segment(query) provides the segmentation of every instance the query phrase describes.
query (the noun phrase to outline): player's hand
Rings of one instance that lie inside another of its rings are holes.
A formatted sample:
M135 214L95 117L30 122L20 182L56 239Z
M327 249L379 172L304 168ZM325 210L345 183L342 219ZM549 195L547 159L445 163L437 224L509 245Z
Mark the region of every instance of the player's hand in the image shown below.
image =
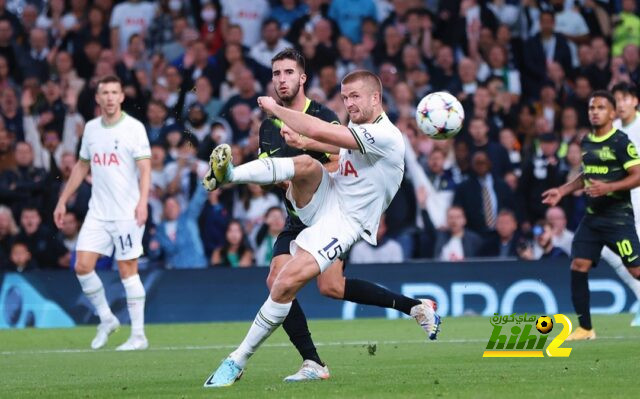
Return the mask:
M286 143L291 147L299 149L304 149L305 139L302 135L294 131L286 125L283 125L280 132Z
M139 202L136 207L135 212L135 216L136 222L138 226L143 226L146 222L148 216L148 212L147 205L140 202Z
M63 225L63 220L64 216L66 213L66 205L63 203L59 202L56 207L53 214L55 223L57 228L61 229Z
M603 196L607 194L611 191L608 183L598 180L590 179L590 185L585 188L585 192L588 196L593 197L598 197Z
M551 206L556 206L560 201L562 197L562 196L559 189L557 188L552 188L542 193L542 197L543 197L542 203Z
M272 114L275 112L273 112L277 105L276 101L271 97L267 96L260 96L257 101L260 108L264 111L268 113Z

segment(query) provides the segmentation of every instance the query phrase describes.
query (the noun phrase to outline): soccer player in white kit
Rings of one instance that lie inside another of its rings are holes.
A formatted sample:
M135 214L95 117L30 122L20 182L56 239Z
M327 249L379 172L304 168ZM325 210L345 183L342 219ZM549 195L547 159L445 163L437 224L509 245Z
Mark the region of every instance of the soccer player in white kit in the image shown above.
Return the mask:
M395 195L403 178L405 146L401 132L392 124L382 109L382 87L378 76L366 71L353 71L342 80L341 94L350 118L349 127L332 124L306 114L280 106L270 97L260 97L257 101L263 110L274 115L285 123L282 135L302 135L316 151L339 153L339 171L330 173L316 160L307 155L290 158L263 158L233 168L231 164L231 151L228 145L220 145L212 152L210 160L211 170L202 182L210 191L226 183L246 183L269 184L291 180L287 195L302 222L307 226L291 244L292 259L283 266L271 288L270 295L259 311L244 340L206 381L204 387L219 387L231 385L241 376L249 358L286 317L297 292L310 280L319 275L360 238L374 245L380 217ZM440 319L430 302L421 306L422 314L418 321L428 333L430 338L435 339L439 329Z
M637 111L638 101L637 86L624 82L615 85L612 89L612 93L616 101L616 111L618 118L613 123L613 127L625 132L636 148L640 148L640 112ZM634 278L623 264L619 256L609 249L605 247L601 256L611 265L619 276L629 287L634 293L640 303L640 282ZM631 201L633 205L636 231L640 232L640 188L631 189ZM640 307L639 307L634 318L631 323L631 326L640 326Z
M116 350L141 350L149 347L144 331L144 315L145 291L138 273L138 259L142 253L142 238L147 217L147 207L150 184L150 147L145 128L142 123L122 111L121 105L124 100L122 84L116 76L108 76L101 79L97 86L96 101L101 110L101 115L85 124L79 158L63 191L54 212L55 223L60 229L66 210L66 203L90 171L92 176L92 192L88 212L79 234L76 248L77 254L75 270L83 292L95 308L100 320L95 337L91 343L93 349L102 348L107 342L108 338L121 324L109 307L101 280L95 272L96 262L100 255L112 255L114 248L120 276L125 289L128 309L131 321L131 337Z

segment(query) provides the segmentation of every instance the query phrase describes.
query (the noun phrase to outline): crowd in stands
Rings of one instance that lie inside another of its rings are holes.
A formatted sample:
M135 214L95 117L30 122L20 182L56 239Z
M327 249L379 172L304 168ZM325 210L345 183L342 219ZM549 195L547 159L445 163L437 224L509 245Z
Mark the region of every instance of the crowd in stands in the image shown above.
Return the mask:
M211 149L222 142L232 144L235 165L257 157L259 127L264 117L255 102L259 95L274 95L270 69L271 57L286 47L296 47L307 57L307 96L333 109L346 124L346 113L338 91L342 76L362 67L380 75L386 112L404 134L407 145L405 178L378 231L378 249L359 242L351 251L351 262L398 262L422 257L450 261L481 257L534 259L569 256L572 233L586 209L581 192L564 199L560 206L549 209L540 202L542 192L578 175L581 163L580 139L588 132L587 103L590 92L624 82L640 85L640 18L635 0L277 0L165 0L155 1L79 0L0 1L0 270L73 268L75 242L91 196L90 176L69 202L63 228L57 231L52 220L52 211L76 161L85 123L99 114L94 97L98 78L115 73L125 85L124 111L144 122L152 148L152 189L144 243L146 264L172 268L240 267L269 265L273 242L286 223L281 193L253 185L231 186L207 194L200 185ZM462 101L466 116L463 129L454 140L435 141L420 133L414 120L415 106L424 94L442 89L451 92ZM111 268L111 258L104 258L101 267Z

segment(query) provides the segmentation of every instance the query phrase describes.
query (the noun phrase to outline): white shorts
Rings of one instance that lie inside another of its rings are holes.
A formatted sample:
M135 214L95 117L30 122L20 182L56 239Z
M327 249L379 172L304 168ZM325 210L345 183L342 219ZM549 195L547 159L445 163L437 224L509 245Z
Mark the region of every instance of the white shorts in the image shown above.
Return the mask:
M115 260L125 260L136 259L142 255L143 251L142 242L145 226L138 226L135 219L129 220L103 221L92 217L89 212L80 230L76 247L76 251L85 251L97 253L109 256L112 254L115 246Z
M308 227L303 230L290 245L290 252L293 256L298 248L302 248L311 254L317 262L322 273L327 268L354 244L358 240L363 230L347 217L339 206L338 194L334 187L333 177L323 167L323 174L321 182L309 203L304 208L298 208L292 197L290 190L287 191L287 197L293 205L301 221Z

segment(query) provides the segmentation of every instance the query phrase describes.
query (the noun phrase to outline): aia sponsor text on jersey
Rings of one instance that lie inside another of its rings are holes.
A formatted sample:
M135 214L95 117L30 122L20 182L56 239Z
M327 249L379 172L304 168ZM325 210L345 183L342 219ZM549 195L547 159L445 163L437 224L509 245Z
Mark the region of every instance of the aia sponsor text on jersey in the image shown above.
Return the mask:
M104 153L100 154L95 152L92 158L92 163L96 165L105 166L113 166L111 165L119 166L120 164L116 153L108 153L110 154Z
M350 161L351 160L346 160L342 163L340 163L339 171L340 175L346 176L353 175L357 178L359 177L357 171L353 165Z

